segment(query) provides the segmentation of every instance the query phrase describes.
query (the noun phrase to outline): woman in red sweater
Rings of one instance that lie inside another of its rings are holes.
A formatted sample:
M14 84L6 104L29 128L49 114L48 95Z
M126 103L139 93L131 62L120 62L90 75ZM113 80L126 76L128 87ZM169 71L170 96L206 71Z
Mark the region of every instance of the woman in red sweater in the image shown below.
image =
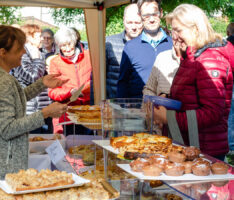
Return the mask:
M77 45L77 34L73 29L69 28L62 28L57 31L55 35L55 41L60 50L60 54L50 60L49 73L56 74L60 74L59 78L62 80L69 79L69 81L61 87L49 90L49 94L50 98L56 101L65 103L69 101L69 99L74 92L80 87L84 84L85 85L82 91L82 97L79 97L76 101L68 105L79 105L90 104L90 87L92 67L91 66L89 51L88 50L84 50L82 44L78 43ZM67 126L67 134L73 134L73 126ZM88 131L80 127L79 126L78 132L82 134ZM60 117L59 122L63 122L65 117ZM55 132L60 133L62 132L61 128L60 130L55 130ZM66 121L70 121L67 118Z
M232 75L231 56L230 52L233 52L233 45L226 41L223 41L221 36L214 32L209 22L207 17L201 9L193 5L187 4L182 4L175 8L174 11L166 16L167 23L171 25L172 29L172 37L176 45L178 45L182 56L180 66L173 81L170 94L171 98L182 102L182 107L180 111L177 111L175 117L180 129L184 141L187 146L189 142L188 127L186 112L188 110L194 110L196 114L200 147L201 151L220 159L224 159L225 155L228 151L227 123L231 102L233 78ZM161 106L155 109L155 117L157 125L161 123L166 124L168 123L167 109Z

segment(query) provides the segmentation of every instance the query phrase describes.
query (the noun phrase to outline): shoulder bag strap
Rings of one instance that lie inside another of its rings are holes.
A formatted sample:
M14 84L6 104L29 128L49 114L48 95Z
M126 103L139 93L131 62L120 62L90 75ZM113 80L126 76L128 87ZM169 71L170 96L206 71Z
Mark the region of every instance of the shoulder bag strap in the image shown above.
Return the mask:
M176 118L176 112L173 110L167 110L167 117L168 125L170 133L170 134L172 137L172 139L180 143L180 144L184 144L184 141L181 135L181 134Z
M199 142L198 126L197 123L196 111L194 110L188 110L186 111L188 126L189 138L189 142L191 146L194 146L199 148L200 147Z
M188 110L186 111L188 126L189 138L189 142L191 146L195 146L199 148L200 147L199 142L199 138L197 121L196 112L195 110ZM172 110L167 110L167 117L169 130L173 140L174 140L182 144L184 144L184 143L178 124L176 118L176 112Z

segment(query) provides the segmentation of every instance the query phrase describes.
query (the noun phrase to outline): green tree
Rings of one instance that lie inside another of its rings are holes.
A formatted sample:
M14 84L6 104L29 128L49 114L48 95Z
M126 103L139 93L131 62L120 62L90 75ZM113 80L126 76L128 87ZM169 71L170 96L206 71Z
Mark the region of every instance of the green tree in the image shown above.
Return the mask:
M228 17L231 22L234 18L234 4L233 0L162 0L162 6L164 13L164 15L172 11L174 8L182 3L188 3L193 4L198 6L206 12L209 17L216 13L220 12L224 15ZM125 9L126 5L114 7L112 8L108 8L106 12L106 35L110 35L115 34L121 32L124 28L122 18L123 20L124 7ZM68 24L77 20L82 22L83 18L79 17L83 14L83 9L76 9L62 8L60 9L51 9L51 12L55 21L61 23ZM213 21L212 25L213 25L214 29L218 28L217 32L222 32L219 27L224 27L218 23ZM162 25L165 26L165 21L162 20Z
M50 12L52 16L56 23L61 24L59 23L68 25L73 22L76 21L83 23L84 23L83 13L84 15L83 9L77 9L63 8L60 8L56 9L50 9ZM124 8L127 6L125 5L121 6L111 8L108 8L106 14L106 34L108 35L118 33L120 32L124 29L122 20L123 16Z
M8 25L19 22L20 20L20 15L17 14L17 11L19 11L20 7L8 7L0 6L0 23L3 24L8 24Z
M78 9L62 8L57 8L55 9L50 9L50 12L54 20L58 23L60 23L68 25L73 22L76 21L82 22L84 21L83 16L83 9Z
M162 3L162 7L165 13L171 12L175 7L183 3L186 3L193 4L199 7L205 11L208 16L212 16L215 13L221 12L222 14L226 16L231 20L234 18L234 4L233 0L163 0Z

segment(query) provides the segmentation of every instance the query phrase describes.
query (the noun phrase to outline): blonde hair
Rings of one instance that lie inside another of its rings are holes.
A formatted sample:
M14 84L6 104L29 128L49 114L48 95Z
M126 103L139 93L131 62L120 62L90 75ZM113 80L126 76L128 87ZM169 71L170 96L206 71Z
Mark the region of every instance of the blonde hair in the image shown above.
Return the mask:
M191 28L196 28L197 32L197 38L195 42L195 47L198 49L208 44L209 43L216 42L218 39L221 43L222 41L222 36L214 31L207 17L203 11L198 7L194 5L190 4L182 4L178 6L175 9L165 17L166 19L167 24L171 24L173 19L175 19L185 26Z
M35 24L26 24L22 26L21 29L26 35L27 36L32 36L33 37L36 32L41 32L41 30L40 26L39 26Z

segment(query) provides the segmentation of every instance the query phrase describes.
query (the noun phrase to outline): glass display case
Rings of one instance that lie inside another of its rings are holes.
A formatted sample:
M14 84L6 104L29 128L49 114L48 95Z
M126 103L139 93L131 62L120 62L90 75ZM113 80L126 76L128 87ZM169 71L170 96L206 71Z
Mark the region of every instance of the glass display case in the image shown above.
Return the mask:
M147 112L147 104L142 105L142 99L111 99L101 102L101 107L102 121L101 128L92 128L100 133L93 136L68 136L71 138L67 138L68 146L68 152L71 151L71 147L77 147L77 153L71 154L71 158L82 160L82 165L79 163L74 163L79 169L75 171L82 177L90 179L97 178L103 178L113 186L120 194L119 199L129 200L132 199L162 199L177 200L184 199L221 200L229 200L234 199L234 180L223 180L189 181L185 180L175 181L164 181L156 180L152 181L140 180L128 173L118 167L117 164L129 164L130 160L121 159L114 153L104 147L110 145L110 137L120 136L124 135L128 136L138 132L144 132L151 133L152 129L152 112ZM215 158L205 155L206 158L213 162L217 161ZM230 165L230 171L233 175L233 169ZM148 110L153 105L150 102Z

